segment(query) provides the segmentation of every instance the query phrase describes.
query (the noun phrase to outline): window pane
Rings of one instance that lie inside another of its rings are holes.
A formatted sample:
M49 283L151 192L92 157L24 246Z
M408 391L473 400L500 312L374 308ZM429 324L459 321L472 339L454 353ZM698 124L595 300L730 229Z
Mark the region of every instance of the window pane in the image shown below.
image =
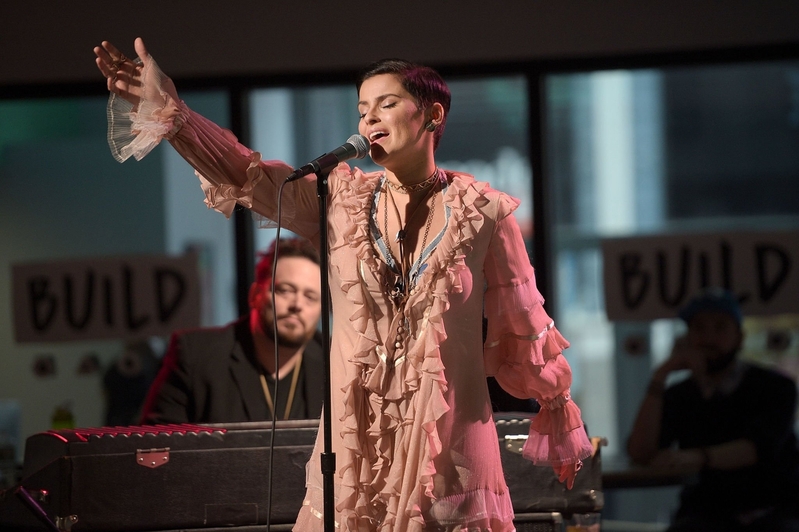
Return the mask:
M235 301L233 274L233 224L204 206L202 193L193 172L165 142L141 161L115 162L106 140L106 97L0 100L0 183L6 200L0 214L0 270L10 273L12 264L121 255L179 253L194 245L203 251L202 276L204 287L216 292L204 315L207 322L222 323L236 314L224 311L222 300ZM17 455L20 460L25 437L51 428L51 417L58 407L69 407L78 426L101 426L108 419L103 391L103 371L114 367L125 351L123 341L94 341L19 345L13 338L14 309L10 274L0 280L0 322L6 324L6 334L0 334L0 387L4 396L18 399L21 415ZM192 107L224 125L227 121L227 99L218 93L186 94L182 95ZM37 377L32 370L40 356L51 357L55 364L55 373L48 378ZM80 363L87 357L96 357L102 371L80 372Z
M233 219L227 219L215 210L208 209L204 202L205 198L193 170L174 149L165 145L162 152L163 188L165 207L164 235L166 253L181 254L191 249L199 254L200 279L202 284L201 319L203 325L222 325L237 317L235 229ZM229 127L230 122L228 98L225 92L182 92L181 96L190 108L224 127Z
M105 255L160 252L163 245L163 208L156 161L146 161L134 172L129 165L119 165L111 156L105 137L105 98L67 98L61 99L2 100L0 104L0 182L5 200L0 216L0 269L5 273L0 280L0 321L5 325L0 341L0 388L4 397L17 399L21 413L16 452L21 462L25 440L28 436L51 428L51 417L60 406L72 411L76 423L86 426L101 426L105 418L100 374L78 375L77 362L88 353L95 355L103 368L111 365L122 349L120 341L97 341L38 344L17 344L13 334L15 320L10 271L13 264ZM46 378L38 377L33 370L38 361L51 359L55 371Z
M458 81L449 83L452 94L451 110L437 155L439 166L472 174L477 180L489 182L492 186L521 200L521 204L515 213L528 246L528 252L532 254L531 243L533 227L532 216L532 176L528 152L529 140L527 87L526 80L521 77L504 77L469 81Z
M609 437L608 455L621 454L652 367L667 356L676 334L683 332L681 324L672 319L640 324L607 322L604 310L600 240L605 237L694 232L728 231L732 228L752 230L799 228L799 62L770 62L732 65L576 73L546 77L546 158L554 220L552 238L556 269L557 324L573 346L566 352L575 372L574 395L593 434ZM642 338L644 350L639 357L631 356L629 338ZM668 517L652 512L658 520L668 521Z

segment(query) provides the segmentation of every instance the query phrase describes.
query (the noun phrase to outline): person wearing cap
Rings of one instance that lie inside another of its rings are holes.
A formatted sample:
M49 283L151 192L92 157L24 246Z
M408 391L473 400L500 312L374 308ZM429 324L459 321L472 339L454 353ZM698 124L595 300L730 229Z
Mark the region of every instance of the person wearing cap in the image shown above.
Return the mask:
M669 532L704 531L778 531L799 530L799 451L794 427L797 396L796 382L781 373L740 360L739 355L743 343L742 316L737 299L729 291L710 289L693 298L678 314L687 325L687 334L676 341L669 358L655 370L627 443L628 454L634 462L686 475L686 482ZM667 378L681 369L690 372L686 379L667 387Z

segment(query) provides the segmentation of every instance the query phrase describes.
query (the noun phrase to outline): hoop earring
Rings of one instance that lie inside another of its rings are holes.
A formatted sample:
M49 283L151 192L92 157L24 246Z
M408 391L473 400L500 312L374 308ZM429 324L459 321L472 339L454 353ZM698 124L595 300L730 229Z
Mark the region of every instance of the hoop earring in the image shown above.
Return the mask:
M424 126L425 128L428 132L434 132L437 126L433 121L430 121Z

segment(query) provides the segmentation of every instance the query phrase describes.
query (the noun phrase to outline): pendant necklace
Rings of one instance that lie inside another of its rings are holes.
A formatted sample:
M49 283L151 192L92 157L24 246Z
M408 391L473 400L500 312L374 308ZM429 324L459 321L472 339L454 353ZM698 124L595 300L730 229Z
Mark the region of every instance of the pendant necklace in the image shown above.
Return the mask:
M409 259L404 246L407 235L407 228L422 205L427 203L428 192L416 207L404 224L392 193L393 187L387 179L389 186L384 192L384 201L383 238L386 239L389 233L388 224L388 201L390 197L398 222L401 227L397 232L394 241L398 244L399 260L393 255L390 244L386 242L386 248L389 255L395 264L398 270L395 282L390 294L395 306L400 314L404 316L405 304L410 290L412 265L408 263ZM428 184L416 190L424 190L427 186L432 188L432 200L425 224L419 256L412 266L415 266L420 263L426 246L435 212L437 194L439 186L431 187L437 181L438 169L430 177L423 182ZM406 319L402 318L398 325L394 345L395 349L402 348L405 329L407 328Z
M292 376L291 384L288 397L283 416L284 420L289 419L290 414L296 392L302 361L302 355L301 353L295 363ZM268 387L265 374L261 371L259 376L262 388L268 407L273 419L275 415L275 408L271 393ZM277 372L274 377L275 379L279 378Z

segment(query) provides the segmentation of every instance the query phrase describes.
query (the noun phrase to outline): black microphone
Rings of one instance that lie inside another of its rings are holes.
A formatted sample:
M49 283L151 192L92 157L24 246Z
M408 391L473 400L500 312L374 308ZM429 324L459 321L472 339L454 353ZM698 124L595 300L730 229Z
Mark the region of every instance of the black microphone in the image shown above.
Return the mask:
M317 174L326 170L333 168L341 162L354 158L361 159L365 157L369 151L369 142L365 136L356 134L350 137L345 144L327 153L320 156L309 163L295 170L286 178L285 182L290 182L312 173Z

